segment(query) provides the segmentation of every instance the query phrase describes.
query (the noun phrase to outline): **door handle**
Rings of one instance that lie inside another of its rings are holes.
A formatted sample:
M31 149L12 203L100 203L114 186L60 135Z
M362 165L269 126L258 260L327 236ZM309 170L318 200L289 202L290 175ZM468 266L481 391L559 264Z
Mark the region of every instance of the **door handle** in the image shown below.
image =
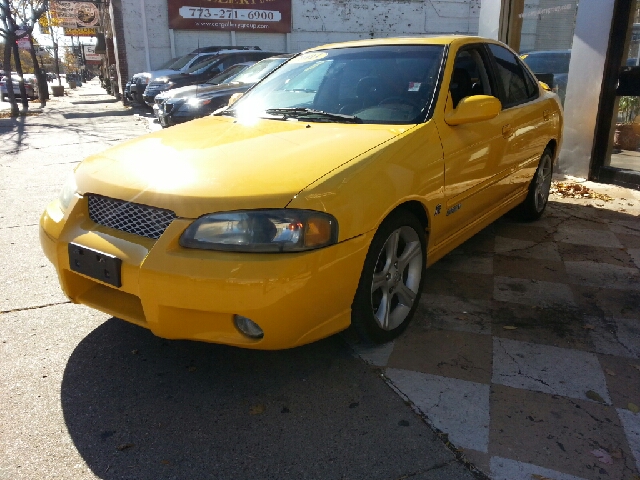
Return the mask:
M543 113L543 119L544 121L548 121L550 117L550 111L548 110L544 110Z
M510 125L511 124L507 124L502 127L502 134L504 138L509 138L512 134L513 130Z

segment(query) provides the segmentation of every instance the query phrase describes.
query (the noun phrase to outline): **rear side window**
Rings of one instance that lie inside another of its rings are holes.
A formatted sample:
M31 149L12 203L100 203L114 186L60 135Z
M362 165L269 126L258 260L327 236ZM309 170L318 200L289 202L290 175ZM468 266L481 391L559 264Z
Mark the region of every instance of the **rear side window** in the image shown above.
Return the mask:
M503 86L504 98L503 103L506 108L524 103L537 97L537 90L514 54L505 48L494 44L489 44L488 46L494 57L497 70L498 81Z

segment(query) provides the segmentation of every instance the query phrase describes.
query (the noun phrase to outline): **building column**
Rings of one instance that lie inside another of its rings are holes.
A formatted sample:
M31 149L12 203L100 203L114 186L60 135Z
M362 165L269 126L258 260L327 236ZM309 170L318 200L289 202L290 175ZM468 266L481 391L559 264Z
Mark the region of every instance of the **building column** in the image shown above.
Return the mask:
M564 108L564 139L559 158L559 168L562 173L588 179L592 151L595 138L596 119L599 112L599 105L603 85L605 62L610 39L614 5L614 1L590 0L580 0L577 16L572 48Z

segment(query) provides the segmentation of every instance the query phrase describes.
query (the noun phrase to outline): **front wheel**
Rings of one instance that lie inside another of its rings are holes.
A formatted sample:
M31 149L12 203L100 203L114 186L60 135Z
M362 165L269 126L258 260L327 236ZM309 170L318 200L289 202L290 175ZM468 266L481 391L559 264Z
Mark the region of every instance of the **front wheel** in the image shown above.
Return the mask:
M553 171L553 156L551 151L548 147L543 153L536 171L529 187L529 192L526 198L518 208L517 213L524 220L530 221L539 219L546 207L549 197Z
M363 340L369 343L382 343L390 341L402 333L409 323L417 307L423 284L426 252L424 228L418 219L410 213L400 210L383 221L373 238L367 255L352 307L352 325Z

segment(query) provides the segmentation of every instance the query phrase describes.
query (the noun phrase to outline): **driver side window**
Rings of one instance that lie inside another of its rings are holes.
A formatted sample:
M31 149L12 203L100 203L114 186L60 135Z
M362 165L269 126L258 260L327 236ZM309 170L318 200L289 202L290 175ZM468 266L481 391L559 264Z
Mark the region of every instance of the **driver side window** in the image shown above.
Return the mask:
M468 48L458 52L455 60L453 73L450 85L450 92L453 103L455 109L461 100L466 97L476 95L493 95L491 86L483 58L477 48Z

